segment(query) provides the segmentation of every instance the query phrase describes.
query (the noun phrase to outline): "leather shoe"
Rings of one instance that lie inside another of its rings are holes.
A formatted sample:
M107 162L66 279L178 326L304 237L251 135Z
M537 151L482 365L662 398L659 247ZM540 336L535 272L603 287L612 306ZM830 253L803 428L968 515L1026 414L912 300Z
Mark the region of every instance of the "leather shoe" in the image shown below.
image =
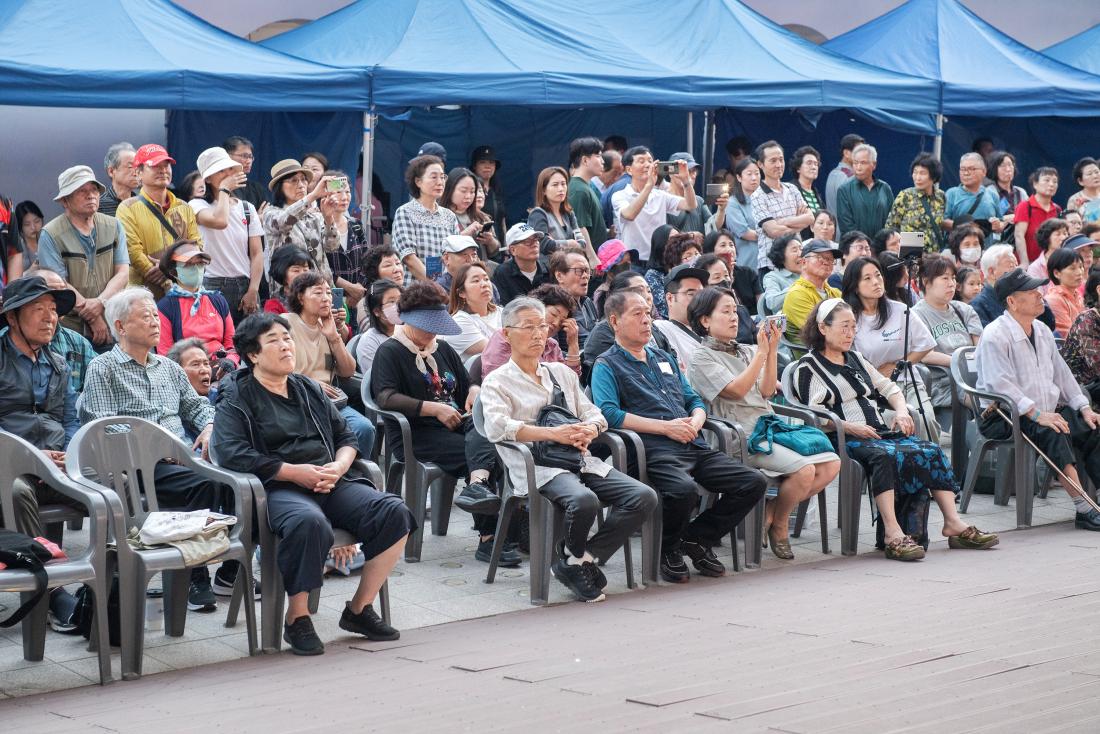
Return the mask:
M1082 529L1093 531L1100 531L1100 512L1094 509L1090 509L1087 513L1076 513L1075 520L1075 528Z

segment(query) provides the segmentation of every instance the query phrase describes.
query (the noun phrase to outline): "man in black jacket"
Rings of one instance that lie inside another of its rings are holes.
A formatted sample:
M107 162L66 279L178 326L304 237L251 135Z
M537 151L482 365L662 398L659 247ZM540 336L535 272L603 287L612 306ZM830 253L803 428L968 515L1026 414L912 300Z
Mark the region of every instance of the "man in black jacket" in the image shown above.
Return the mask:
M493 275L492 279L499 292L500 305L505 305L517 296L525 295L538 286L551 281L547 266L539 258L539 250L541 239L544 234L522 222L514 225L507 231L506 244L511 258L502 264Z

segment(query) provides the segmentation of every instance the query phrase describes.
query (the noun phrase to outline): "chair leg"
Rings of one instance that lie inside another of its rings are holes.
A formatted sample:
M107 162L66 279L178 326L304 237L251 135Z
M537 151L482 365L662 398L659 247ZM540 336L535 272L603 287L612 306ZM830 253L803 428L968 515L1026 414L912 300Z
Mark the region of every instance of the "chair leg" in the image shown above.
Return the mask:
M439 478L431 483L431 495L432 499L431 512L432 534L438 536L447 536L450 516L457 479L443 473Z
M1032 526L1032 513L1034 501L1035 465L1036 454L1028 448L1023 448L1016 451L1017 455L1015 464L1016 470L1016 502L1018 529Z
M64 522L46 524L44 532L46 538L59 546L62 546L63 535L65 526Z
M187 609L187 596L191 569L167 571L162 573L164 592L165 618L165 635L178 638L184 634Z
M24 660L36 662L43 660L47 622L47 616L50 594L48 590L21 623ZM33 596L35 592L20 592L20 604L26 603Z
M383 584L378 593L378 598L380 609L380 615L385 623L390 624L391 622L390 602L389 597L388 580Z
M511 520L517 506L525 500L521 497L513 495L508 497L500 511L493 541L493 546L485 583L494 583L495 576L503 546L506 543Z
M831 552L829 544L829 538L827 516L827 497L824 489L818 493L819 522L821 537L822 553L827 554Z
M800 538L801 532L803 528L807 514L809 504L809 500L805 500L797 506L795 518L795 525L790 535L795 538Z
M311 615L316 615L319 607L320 587L318 587L309 591L307 599L308 609Z
M404 499L417 522L417 528L411 533L405 548L405 559L407 563L420 562L425 528L426 503L428 488L424 484L424 477L417 467L406 465L404 473Z
M974 457L968 461L964 478L962 495L960 499L959 513L966 513L973 495L977 480L981 469L982 461L989 448L988 442L983 438L979 437L975 446Z
M644 584L656 584L659 576L660 553L661 549L663 501L659 492L657 492L658 502L650 517L643 522L641 542L642 564L642 576Z
M762 532L765 510L765 499L761 498L746 517L743 523L743 532L745 551L745 568L759 568L762 562Z
M543 577L547 572L549 565L548 547L552 546L553 540L552 526L548 528L546 515L552 512L552 504L540 496L528 497L529 522L530 526L529 585L529 599L531 604L541 605L547 603L548 594L542 593Z
M1020 475L1018 474L1019 466L1016 460L1016 447L1008 446L1001 450L1006 453L1003 463L998 455L997 467L998 479L995 483L994 496L994 504L1000 506L1007 506L1010 498L1019 490ZM1011 476L1011 481L1006 480Z
M624 543L622 550L624 559L627 587L632 590L636 588L636 582L633 569L633 555L629 536ZM603 507L597 515L597 524L602 527L604 520Z
M141 678L143 658L144 628L144 617L148 576L133 563L119 569L119 591L121 666L123 680L134 680ZM108 639L106 624L98 626L101 648ZM106 598L104 598L101 618L106 621ZM165 584L166 598L167 603L167 584Z
M259 654L261 650L257 639L257 624L255 604L253 594L253 587L252 562L253 549L246 546L234 586L233 599L247 599L245 607L246 629L249 646L249 655L253 656Z
M277 566L277 539L265 522L261 526L260 537L261 559L261 578L263 586L260 606L261 610L260 622L261 650L266 654L273 654L279 651L281 644L284 588L281 575Z

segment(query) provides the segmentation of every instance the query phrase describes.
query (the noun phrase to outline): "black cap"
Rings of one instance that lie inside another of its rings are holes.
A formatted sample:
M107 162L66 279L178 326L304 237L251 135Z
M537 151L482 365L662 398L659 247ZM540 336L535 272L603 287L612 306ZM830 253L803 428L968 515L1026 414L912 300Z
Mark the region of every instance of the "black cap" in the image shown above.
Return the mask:
M825 252L829 252L836 255L837 251L831 243L822 239L814 238L804 243L801 252L801 256L805 257L812 253Z
M447 152L444 146L437 142L425 142L420 148L417 153L417 157L424 155L432 155L441 158L445 164L447 157Z
M704 269L696 267L690 263L683 263L673 268L665 277L663 282L666 287L673 282L689 278L695 278L699 280L703 286L707 285L709 280L710 274Z
M0 313L8 313L28 304L45 295L51 295L54 299L58 316L63 316L69 313L75 306L75 293L67 289L52 290L42 277L33 275L20 278L10 282L3 290L4 301Z
M471 169L478 161L487 160L494 162L499 170L501 166L501 162L496 156L494 148L486 145L476 147L471 155Z
M1022 268L1016 268L1001 276L993 286L995 294L1002 303L1008 296L1021 291L1033 290L1049 283L1049 279L1032 277L1027 275Z

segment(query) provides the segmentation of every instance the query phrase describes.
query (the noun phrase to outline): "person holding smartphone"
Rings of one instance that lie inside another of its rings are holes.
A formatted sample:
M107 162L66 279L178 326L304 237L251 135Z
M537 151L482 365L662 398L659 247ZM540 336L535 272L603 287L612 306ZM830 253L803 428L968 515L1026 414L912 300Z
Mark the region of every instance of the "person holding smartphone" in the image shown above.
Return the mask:
M484 190L480 181L471 170L457 166L449 171L441 202L456 215L459 227L459 234L473 238L478 248L479 259L483 262L491 263L490 275L497 264L490 259L496 256L500 249L500 244L494 233L492 218L481 210L484 199Z
M351 202L349 179L345 172L338 170L328 170L322 175L328 179L326 196L321 200L320 207L327 221L331 221L336 231L339 244L338 248L326 253L327 260L333 274L333 282L343 293L343 303L340 308L346 307L349 313L354 314L365 296L367 283L364 271L364 258L370 247L367 234L359 221L351 217L348 212ZM359 319L349 319L350 323L358 324Z

